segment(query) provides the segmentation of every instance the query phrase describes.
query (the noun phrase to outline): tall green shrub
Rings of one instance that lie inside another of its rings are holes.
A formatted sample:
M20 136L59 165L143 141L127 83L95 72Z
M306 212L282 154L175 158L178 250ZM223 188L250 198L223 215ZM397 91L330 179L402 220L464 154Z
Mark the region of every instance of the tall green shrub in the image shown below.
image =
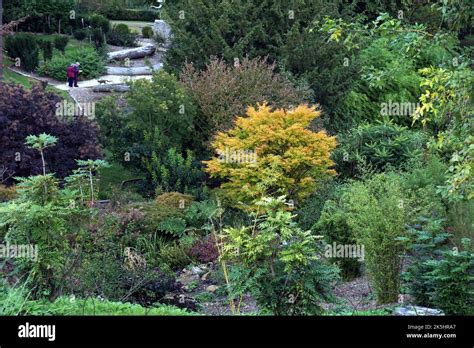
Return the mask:
M377 302L381 304L397 302L400 286L400 278L401 264L400 255L403 250L403 242L397 239L406 235L405 226L407 219L407 212L409 204L403 193L400 183L400 178L394 174L378 174L364 181L352 183L343 197L347 205L348 216L347 223L354 232L358 243L364 245L365 253L365 261L369 278L377 298Z
M24 33L18 33L18 34L7 36L5 40L5 48L9 57L14 59L19 58L18 62L21 68L25 69L27 71L34 71L38 67L39 63L39 48L33 35Z
M57 35L54 39L54 44L55 48L64 53L66 47L69 41L69 37L68 36Z

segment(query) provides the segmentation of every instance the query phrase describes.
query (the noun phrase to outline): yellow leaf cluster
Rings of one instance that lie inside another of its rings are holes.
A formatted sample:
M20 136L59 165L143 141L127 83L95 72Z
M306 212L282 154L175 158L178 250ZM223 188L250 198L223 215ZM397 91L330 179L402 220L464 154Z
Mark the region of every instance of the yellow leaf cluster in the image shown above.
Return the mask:
M329 175L334 175L335 171L329 168L334 164L330 158L331 151L336 147L335 137L328 136L325 131L315 132L308 129L310 122L321 115L317 108L301 105L292 110L277 109L273 111L268 105L264 104L256 108L249 107L245 117L238 117L233 128L226 132L217 133L211 147L220 155L204 162L207 171L211 177L218 178L223 181L222 188L230 200L236 204L243 203L251 206L253 201L264 196L286 195L289 200L300 201L312 193L320 180ZM239 156L239 154L250 154L254 156ZM230 153L234 156L221 156Z

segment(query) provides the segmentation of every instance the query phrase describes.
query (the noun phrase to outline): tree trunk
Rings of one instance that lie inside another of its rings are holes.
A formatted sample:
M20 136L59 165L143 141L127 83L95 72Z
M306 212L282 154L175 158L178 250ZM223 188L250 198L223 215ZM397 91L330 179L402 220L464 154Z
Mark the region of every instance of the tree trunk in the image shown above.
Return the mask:
M93 91L96 92L101 92L105 93L112 92L117 92L122 93L127 92L131 89L128 85L120 84L109 84L111 85L103 84L105 85L100 85L93 87Z
M127 76L148 75L152 75L154 70L158 70L162 68L162 64L158 64L154 66L152 67L154 68L144 67L129 67L131 68L123 67L107 67L107 75L123 75Z
M147 44L147 45L140 47L129 49L113 52L108 53L108 61L116 60L117 61L121 61L127 59L127 58L132 59L144 58L144 57L153 55L156 50L155 46L151 44Z

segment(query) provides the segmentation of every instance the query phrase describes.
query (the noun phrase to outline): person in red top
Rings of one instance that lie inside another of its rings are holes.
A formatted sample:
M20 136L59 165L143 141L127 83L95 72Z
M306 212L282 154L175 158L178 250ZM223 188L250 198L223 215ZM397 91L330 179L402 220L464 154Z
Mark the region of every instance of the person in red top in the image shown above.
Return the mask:
M76 77L75 70L73 64L71 64L67 69L67 75L68 83L69 87L73 87L74 82L75 80L75 75Z

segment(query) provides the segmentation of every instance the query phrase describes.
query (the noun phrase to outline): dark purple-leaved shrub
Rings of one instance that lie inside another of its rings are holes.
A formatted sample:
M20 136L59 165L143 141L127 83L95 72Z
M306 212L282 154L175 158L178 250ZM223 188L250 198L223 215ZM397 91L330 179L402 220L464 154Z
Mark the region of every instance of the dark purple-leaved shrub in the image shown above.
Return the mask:
M25 138L29 135L37 135L45 132L58 138L57 144L53 147L45 150L45 159L47 167L47 172L54 173L61 178L71 173L73 169L77 168L76 159L98 159L101 154L97 136L97 128L89 119L80 116L72 117L68 120L61 119L56 116L56 105L62 102L61 98L55 94L46 92L41 87L35 86L29 91L18 85L0 83L0 165L5 167L16 176L23 176L38 175L42 173L41 159L39 151L26 147ZM6 183L13 183L11 179Z
M215 239L211 234L205 238L201 240L196 241L193 245L189 252L192 257L197 259L199 262L206 263L215 261L219 255L216 245Z

